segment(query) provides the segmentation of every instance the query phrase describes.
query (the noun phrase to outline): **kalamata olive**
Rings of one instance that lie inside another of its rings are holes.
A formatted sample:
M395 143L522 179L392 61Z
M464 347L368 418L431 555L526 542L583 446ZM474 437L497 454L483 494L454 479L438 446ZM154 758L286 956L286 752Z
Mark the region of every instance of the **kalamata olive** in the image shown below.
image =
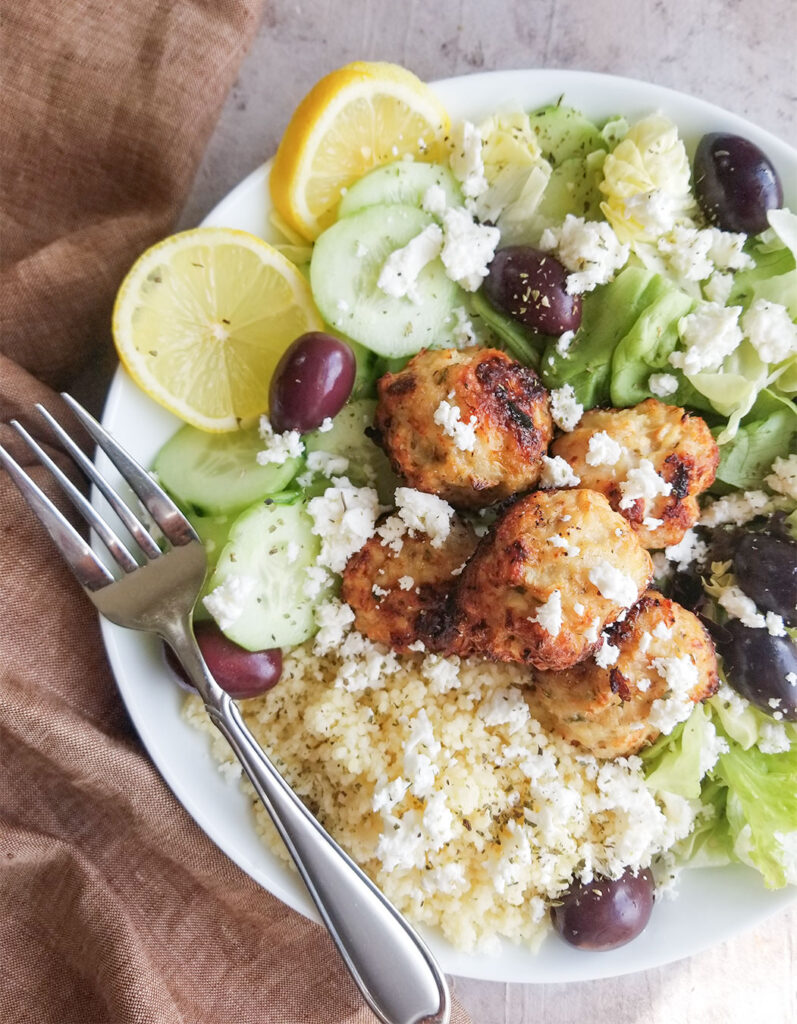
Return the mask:
M252 652L241 648L226 637L215 623L204 621L196 623L194 631L196 639L208 668L219 685L235 699L244 699L258 696L273 687L279 680L282 669L282 654L279 648ZM184 687L193 689L184 670L169 646L165 646L166 661Z
M577 330L581 322L582 309L580 295L569 295L566 290L567 270L554 256L527 246L510 246L496 252L484 284L485 294L492 305L540 333L557 336L567 331Z
M750 628L737 619L730 619L722 625L713 625L711 629L717 651L723 658L726 679L730 686L766 714L781 713L784 719L797 722L797 686L791 685L790 680L797 678L797 645L788 637L772 637L765 628Z
M629 868L617 880L598 878L589 883L577 884L562 897L560 905L552 907L551 914L555 928L568 943L582 949L597 951L606 951L622 946L638 936L648 923L654 903L654 882L650 870L644 870L635 875Z
M782 207L783 193L781 181L769 158L751 141L741 136L724 133L709 133L702 138L697 148L694 161L694 191L703 213L711 223L727 231L757 234L768 228L767 211Z
M786 538L762 533L747 533L740 541L733 559L735 573L740 587L756 604L760 610L773 612L783 617L784 621L790 625L797 625L797 543Z
M269 394L269 416L275 431L296 430L302 433L318 428L326 418L334 417L346 403L352 391L356 373L356 361L352 349L341 340L322 332L309 332L296 339L283 354L272 379Z

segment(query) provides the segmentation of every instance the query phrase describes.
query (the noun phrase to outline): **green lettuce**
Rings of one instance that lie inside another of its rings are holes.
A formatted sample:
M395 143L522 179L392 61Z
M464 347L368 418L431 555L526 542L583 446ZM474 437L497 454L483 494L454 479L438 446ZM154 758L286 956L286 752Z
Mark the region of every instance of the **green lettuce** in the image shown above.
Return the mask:
M743 420L733 439L720 446L720 462L712 492L721 493L737 489L748 490L761 488L775 458L788 456L797 447L797 409L793 402L781 397L770 389L764 389L759 394L751 410Z

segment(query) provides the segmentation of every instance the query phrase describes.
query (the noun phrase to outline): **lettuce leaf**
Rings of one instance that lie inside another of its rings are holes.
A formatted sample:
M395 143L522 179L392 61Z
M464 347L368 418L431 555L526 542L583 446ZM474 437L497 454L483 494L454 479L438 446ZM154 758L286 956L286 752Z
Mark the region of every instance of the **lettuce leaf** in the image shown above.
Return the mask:
M797 409L793 402L779 396L770 389L764 389L760 393L732 440L720 446L720 462L715 483L711 489L713 493L725 493L730 489L748 490L761 488L775 458L787 456L794 451L797 440Z
M673 793L688 799L698 799L701 795L701 781L703 776L701 752L708 741L713 738L715 730L710 713L703 705L697 705L689 718L678 726L669 735L663 736L640 754L645 766L646 783L653 791Z

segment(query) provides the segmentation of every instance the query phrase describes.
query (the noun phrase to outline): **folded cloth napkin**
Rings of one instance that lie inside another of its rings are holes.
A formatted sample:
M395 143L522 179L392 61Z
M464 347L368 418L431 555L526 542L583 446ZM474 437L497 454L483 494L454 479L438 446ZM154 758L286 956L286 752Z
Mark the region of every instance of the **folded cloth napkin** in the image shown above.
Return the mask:
M107 666L95 614L4 472L0 471L0 1017L5 1023L68 1024L248 1024L300 1024L373 1021L324 931L291 911L249 879L204 836L166 788L133 733ZM4 114L0 134L3 197L1 230L0 439L24 464L30 461L7 421L16 416L37 432L31 405L41 400L58 415L63 405L51 388L72 388L86 365L95 384L112 364L107 330L113 294L130 263L144 247L170 231L210 131L257 23L262 0L140 0L127 4L93 0L29 0L5 7L3 35ZM32 474L48 491L47 474L33 467Z

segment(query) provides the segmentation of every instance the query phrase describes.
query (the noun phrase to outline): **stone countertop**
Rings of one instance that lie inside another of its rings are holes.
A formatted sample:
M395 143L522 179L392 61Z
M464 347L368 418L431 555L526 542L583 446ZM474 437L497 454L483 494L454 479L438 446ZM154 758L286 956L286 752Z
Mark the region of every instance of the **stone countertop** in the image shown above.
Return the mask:
M504 68L543 67L589 70L647 80L691 94L734 111L796 145L797 49L794 42L792 0L591 0L490 0L439 3L377 0L270 0L258 35L229 98L181 218L181 227L195 225L235 184L274 151L292 109L319 77L347 61L380 59L402 63L426 79ZM692 1024L788 1024L795 1020L797 910L793 909L702 954L662 968L620 978L567 985L507 985L456 978L452 987L477 1024L582 1024Z

